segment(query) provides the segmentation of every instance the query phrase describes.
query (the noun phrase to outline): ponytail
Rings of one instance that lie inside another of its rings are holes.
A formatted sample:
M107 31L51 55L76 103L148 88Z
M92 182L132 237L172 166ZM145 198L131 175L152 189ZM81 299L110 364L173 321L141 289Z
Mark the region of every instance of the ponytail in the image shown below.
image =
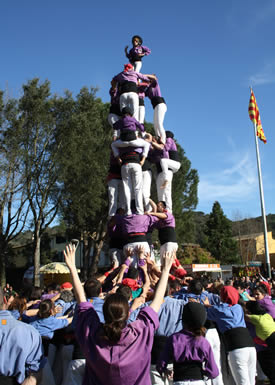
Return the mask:
M117 343L120 339L122 331L126 326L129 312L129 307L127 299L123 295L115 293L109 296L105 301L103 307L103 312L105 320L105 324L103 326L105 336L110 342Z

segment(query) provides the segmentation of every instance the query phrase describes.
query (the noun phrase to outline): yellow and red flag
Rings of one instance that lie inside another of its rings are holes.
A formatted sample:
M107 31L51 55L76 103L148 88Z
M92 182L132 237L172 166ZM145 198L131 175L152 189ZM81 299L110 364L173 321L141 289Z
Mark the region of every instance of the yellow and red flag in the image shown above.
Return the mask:
M248 110L251 121L255 124L256 124L257 132L257 136L265 143L266 143L266 139L261 122L260 115L256 100L255 96L251 88L251 95L249 103L249 107Z

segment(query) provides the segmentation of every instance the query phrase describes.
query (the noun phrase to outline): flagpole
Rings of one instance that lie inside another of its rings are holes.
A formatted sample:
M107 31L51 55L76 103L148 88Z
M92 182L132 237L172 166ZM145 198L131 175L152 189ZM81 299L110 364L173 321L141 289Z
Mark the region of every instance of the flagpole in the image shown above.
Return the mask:
M257 135L257 125L258 124L254 123L254 131L255 137L256 151L257 159L258 173L259 185L260 193L261 207L262 217L264 228L264 236L265 248L266 264L268 277L271 278L270 258L269 253L268 243L267 232L267 227L265 210L264 197L262 180L261 167L259 152L259 149Z

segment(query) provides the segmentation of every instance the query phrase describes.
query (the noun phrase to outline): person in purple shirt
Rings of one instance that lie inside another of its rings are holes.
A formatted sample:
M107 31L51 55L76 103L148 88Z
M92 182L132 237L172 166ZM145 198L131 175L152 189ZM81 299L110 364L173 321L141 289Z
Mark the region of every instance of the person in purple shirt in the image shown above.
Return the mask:
M152 80L157 78L155 75L144 75L140 73L134 71L132 64L126 64L124 67L124 71L121 72L112 79L112 87L114 90L117 86L120 97L120 110L127 106L131 109L132 113L136 120L138 120L139 114L139 103L138 90L137 85L139 80L149 82L151 78Z
M147 89L146 88L145 94L150 100L154 110L154 128L155 134L156 136L161 138L161 142L165 145L166 139L166 135L165 130L163 124L167 108L164 98L162 97L158 81L157 79L154 79L150 84Z
M168 338L165 349L163 351L157 364L157 368L160 373L171 377L171 372L166 369L169 362L173 361L173 383L182 385L193 383L197 385L201 385L205 384L204 378L213 379L219 375L219 371L215 361L211 347L205 336L206 330L204 326L207 316L204 306L198 303L189 303L183 307L182 319L184 327L182 331L174 334Z
M122 233L125 240L123 250L126 257L127 250L132 249L132 254L128 265L132 264L136 267L138 263L138 252L140 247L144 247L144 253L150 253L150 248L146 238L146 234L151 227L158 221L157 217L146 215L142 215L133 214L126 216L115 216L114 219L116 225L120 227Z
M125 52L126 56L134 67L135 72L140 72L142 65L142 57L149 55L152 51L147 47L142 45L143 41L141 37L137 35L134 35L132 39L132 45L133 45L128 54L128 46L125 47Z
M176 240L175 225L175 218L171 213L166 210L166 203L163 201L158 202L156 206L151 200L151 205L153 206L154 210L148 214L159 219L159 220L155 225L154 223L154 228L157 228L159 233L159 240L161 245L160 250L160 257L162 262L163 256L167 252L172 252L176 253L178 248L178 244Z
M74 289L78 304L78 316L76 334L77 338L86 357L86 368L83 383L83 385L146 385L150 384L150 362L154 333L159 326L158 315L157 313L162 303L168 279L170 269L173 262L174 256L170 254L165 255L163 270L156 293L151 305L141 310L135 322L127 325L127 321L129 313L129 306L127 298L120 294L112 294L105 301L103 308L105 323L102 325L91 303L86 302L86 297L75 266L75 247L69 244L64 252L65 260L71 274Z
M267 313L271 315L274 320L275 318L275 305L272 301L270 295L269 297L267 293L266 286L264 285L260 285L256 287L254 291L254 296L257 302L265 309Z
M164 182L161 187L163 190L168 184L169 183L173 182L169 180L169 175L168 170L170 170L174 173L175 173L180 169L181 165L176 144L174 140L174 134L170 131L166 131L166 142L164 147L165 149L168 153L169 154L169 158L162 158L160 161L160 165L162 169Z

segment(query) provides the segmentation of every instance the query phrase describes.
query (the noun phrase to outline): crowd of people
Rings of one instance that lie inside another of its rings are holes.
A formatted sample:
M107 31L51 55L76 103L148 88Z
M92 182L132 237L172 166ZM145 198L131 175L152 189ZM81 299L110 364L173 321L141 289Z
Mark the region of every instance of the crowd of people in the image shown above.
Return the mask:
M167 108L156 75L141 75L142 57L151 53L150 49L142 45L141 36L133 36L133 49L124 48L129 61L122 72L113 78L111 84L111 105L108 120L114 130L108 179L109 205L108 233L110 256L110 267L108 271L97 274L84 282L80 280L75 263L76 246L70 243L64 251L64 257L71 275L71 282L65 282L61 286L53 282L43 290L39 287L27 286L16 292L9 286L0 290L0 385L13 384L34 385L40 383L44 385L145 385L166 384L184 385L221 384L251 385L267 379L275 385L275 305L273 299L275 283L260 276L254 277L235 278L224 282L220 279L212 281L205 276L188 275L177 257L177 244L171 194L173 173L179 171L180 163L172 131L164 131L163 122ZM145 132L143 123L145 114L144 99L147 95L154 109L154 135ZM155 261L151 238L154 229L158 230L160 246L160 261ZM151 199L152 163L157 171L158 204Z

